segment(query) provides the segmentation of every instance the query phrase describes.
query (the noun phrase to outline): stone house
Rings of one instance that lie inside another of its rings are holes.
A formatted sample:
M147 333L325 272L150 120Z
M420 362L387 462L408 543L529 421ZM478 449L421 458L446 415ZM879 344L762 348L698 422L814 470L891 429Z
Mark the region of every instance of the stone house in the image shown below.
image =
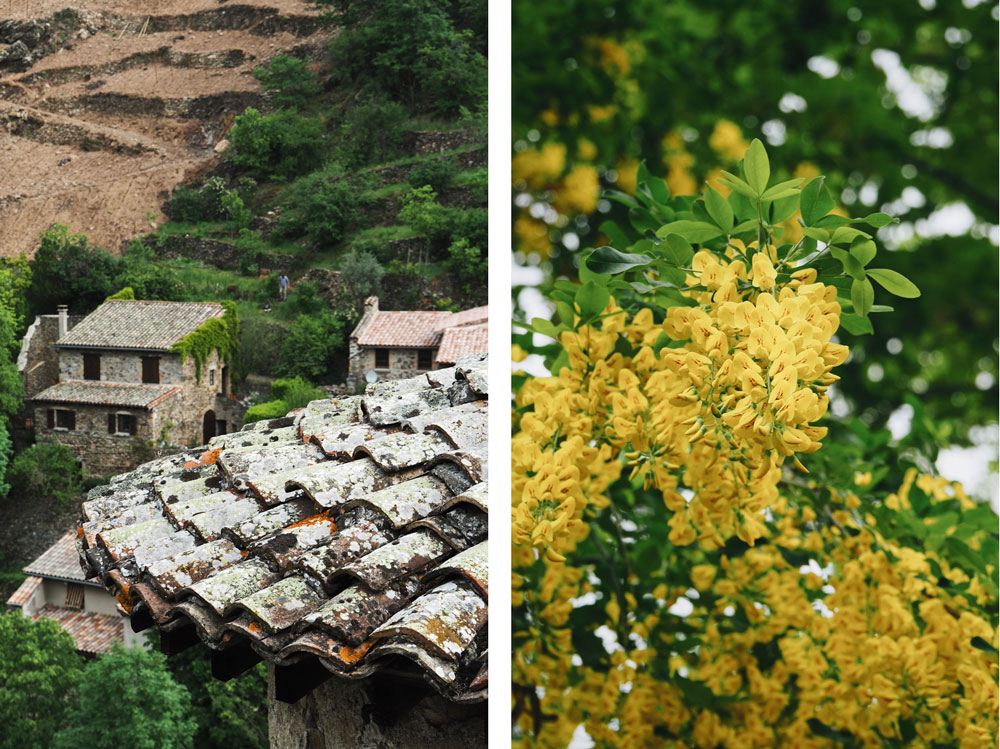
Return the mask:
M422 372L453 365L463 356L488 353L488 306L483 306L454 313L443 311L380 311L378 297L373 296L366 299L364 314L349 338L349 371L347 381L348 387L359 388L367 382L410 378Z
M54 620L72 636L80 653L86 655L96 655L107 651L115 641L123 642L128 647L144 643L144 639L123 625L126 621L117 610L117 601L105 588L95 581L87 580L81 567L76 546L76 531L69 531L23 570L28 576L7 602L8 606L19 611L23 616L36 620L43 617Z
M104 583L135 631L158 627L161 650L170 656L200 641L209 647L213 677L235 679L262 660L268 663L268 717L270 745L284 749L330 749L348 746L369 749L469 749L486 746L486 709L488 694L488 392L486 356L474 356L413 378L369 385L363 395L318 400L281 418L249 424L241 431L215 437L207 446L156 460L91 491L83 504L77 548L88 575Z
M51 321L38 317L24 338L19 364L25 382L27 411L23 423L39 439L51 437L70 448L89 473L103 475L125 471L144 460L153 444L199 445L241 423L243 409L230 393L229 369L214 351L208 356L199 381L193 356L182 362L180 354L171 351L171 347L207 321L225 315L222 304L109 300L71 327L66 307L60 307L54 332Z

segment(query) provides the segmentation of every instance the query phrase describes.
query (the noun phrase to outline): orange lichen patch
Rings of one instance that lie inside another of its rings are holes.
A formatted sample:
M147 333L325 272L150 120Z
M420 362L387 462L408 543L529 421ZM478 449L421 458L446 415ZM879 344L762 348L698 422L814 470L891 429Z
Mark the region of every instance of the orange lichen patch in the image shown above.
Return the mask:
M241 550L240 553L241 556L245 558L246 557L248 556L249 552L245 550Z
M81 527L82 528L78 528L77 534L77 538L83 538L85 534L83 528Z
M116 599L124 610L131 616L134 604L129 598L126 592L124 590L116 594Z
M201 455L198 465L214 465L217 461L219 455L223 448L216 448L216 449L207 451Z
M377 641L376 639L369 639L361 645L355 648L348 646L343 647L339 652L341 658L345 663L355 664L366 654Z
M199 467L200 463L196 461L186 461L183 467L186 468L194 468Z
M251 622L247 627L249 631L255 634L259 634L263 631L261 625L256 622Z
M288 526L285 530L289 530L301 527L305 527L322 523L328 523L330 514L328 510L308 517L302 520ZM331 527L331 533L337 532L336 524L330 523Z

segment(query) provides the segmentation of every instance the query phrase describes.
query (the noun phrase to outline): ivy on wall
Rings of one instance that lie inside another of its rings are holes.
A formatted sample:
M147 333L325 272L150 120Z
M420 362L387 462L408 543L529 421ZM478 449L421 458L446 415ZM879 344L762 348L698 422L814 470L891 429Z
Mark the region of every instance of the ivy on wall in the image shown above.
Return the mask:
M107 297L105 301L122 300L135 300L135 296L133 288L129 286L126 286L111 296Z
M222 361L229 363L238 348L238 332L239 326L238 315L235 303L229 300L220 302L226 310L223 318L211 318L172 346L170 351L180 354L182 365L189 355L194 358L196 365L196 381L200 384L203 366L212 352L216 351Z

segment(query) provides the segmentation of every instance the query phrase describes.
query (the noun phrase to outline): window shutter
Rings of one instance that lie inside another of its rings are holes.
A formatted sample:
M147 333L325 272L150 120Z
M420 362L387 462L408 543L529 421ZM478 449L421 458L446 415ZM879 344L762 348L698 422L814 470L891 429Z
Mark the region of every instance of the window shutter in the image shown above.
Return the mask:
M129 434L134 436L137 432L137 418L133 415L129 420L128 424L128 428Z
M108 413L108 432L113 435L116 431L116 415L113 413Z
M68 411L68 424L67 428L70 430L75 430L75 411Z
M54 409L50 408L47 411L47 426L49 429L53 429L55 425L55 416Z

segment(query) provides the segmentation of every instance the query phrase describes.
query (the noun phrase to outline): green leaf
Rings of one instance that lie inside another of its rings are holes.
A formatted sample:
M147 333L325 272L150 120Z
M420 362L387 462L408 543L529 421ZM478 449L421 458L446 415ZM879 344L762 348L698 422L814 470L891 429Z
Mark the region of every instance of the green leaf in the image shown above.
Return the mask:
M860 280L865 278L865 270L855 258L847 252L838 248L830 248L831 255L837 259L841 264L845 273L855 279Z
M755 192L751 186L737 176L724 171L723 170L721 180L735 191L754 201L758 198L758 193Z
M773 203L771 209L771 222L775 224L779 224L792 217L798 209L799 205L799 190L787 197L776 199Z
M557 340L559 339L560 329L549 320L542 318L533 318L531 324L536 332L543 334Z
M741 234L743 233L757 230L758 224L757 219L750 219L743 222L734 228L731 232L731 234Z
M734 214L732 208L727 200L720 195L716 190L709 186L706 190L705 195L705 201L706 209L709 215L722 230L727 233L734 227Z
M831 238L830 243L835 244L852 243L856 238L861 237L871 238L866 233L848 226L841 226L835 230Z
M976 649L996 655L1000 655L1000 651L991 645L983 638L977 636L972 638L971 645Z
M860 241L855 241L850 248L851 255L855 257L862 266L866 266L875 256L877 252L877 248L874 242L869 239L863 239Z
M586 260L587 267L595 273L606 274L618 274L634 268L643 267L650 264L654 259L647 255L621 252L612 247L604 246L595 250Z
M827 738L842 744L855 745L855 740L853 734L844 730L838 730L828 726L815 718L811 718L806 722L814 735L823 738Z
M758 197L766 190L770 174L769 160L765 149L761 141L755 138L751 143L743 159L743 164L748 183Z
M773 201L789 195L800 193L799 187L804 180L801 178L794 179L779 183L766 190L761 197L762 200Z
M899 219L891 217L884 213L878 212L867 216L862 220L866 223L876 228L880 228L893 223L899 223Z
M645 161L642 161L637 172L637 184L642 185L646 185L653 200L658 203L663 204L667 202L670 196L668 187L663 180L653 176L647 170Z
M802 190L800 197L800 209L803 220L807 226L812 226L825 216L835 207L835 203L824 185L825 177L817 177L808 183Z
M873 334L874 332L871 322L868 318L848 313L842 313L840 317L840 326L849 333L853 335L858 335Z
M803 232L805 235L814 239L825 243L829 243L830 233L826 230L807 226L803 226Z
M867 275L891 293L897 296L905 298L916 298L920 296L920 291L917 286L904 276L894 270L877 268L867 270Z
M871 283L866 278L854 280L851 287L851 297L855 312L863 317L867 317L874 300L874 290Z
M656 219L651 212L644 208L638 207L634 207L629 210L629 218L634 228L641 234L647 231L656 231L661 222Z
M694 251L690 244L681 236L677 234L669 234L666 238L664 245L662 245L663 256L672 264L679 267L687 267L694 255Z
M607 289L593 282L589 282L580 287L576 294L575 303L579 306L581 316L584 320L588 320L602 313L610 300L610 295Z
M603 233L609 239L612 246L623 247L627 247L630 243L626 234L619 228L617 224L612 221L604 221L598 228L599 232Z
M894 312L894 307L886 305L873 304L870 311L872 313L879 313Z
M706 222L687 220L680 220L662 226L655 231L658 237L664 238L671 234L677 234L692 243L701 243L720 236L724 233L717 227Z
M833 230L834 229L851 224L852 220L836 214L828 214L820 219L815 225L820 228L829 229Z
M686 273L678 268L662 262L658 267L657 270L661 279L674 287L680 288L686 286L687 277Z

